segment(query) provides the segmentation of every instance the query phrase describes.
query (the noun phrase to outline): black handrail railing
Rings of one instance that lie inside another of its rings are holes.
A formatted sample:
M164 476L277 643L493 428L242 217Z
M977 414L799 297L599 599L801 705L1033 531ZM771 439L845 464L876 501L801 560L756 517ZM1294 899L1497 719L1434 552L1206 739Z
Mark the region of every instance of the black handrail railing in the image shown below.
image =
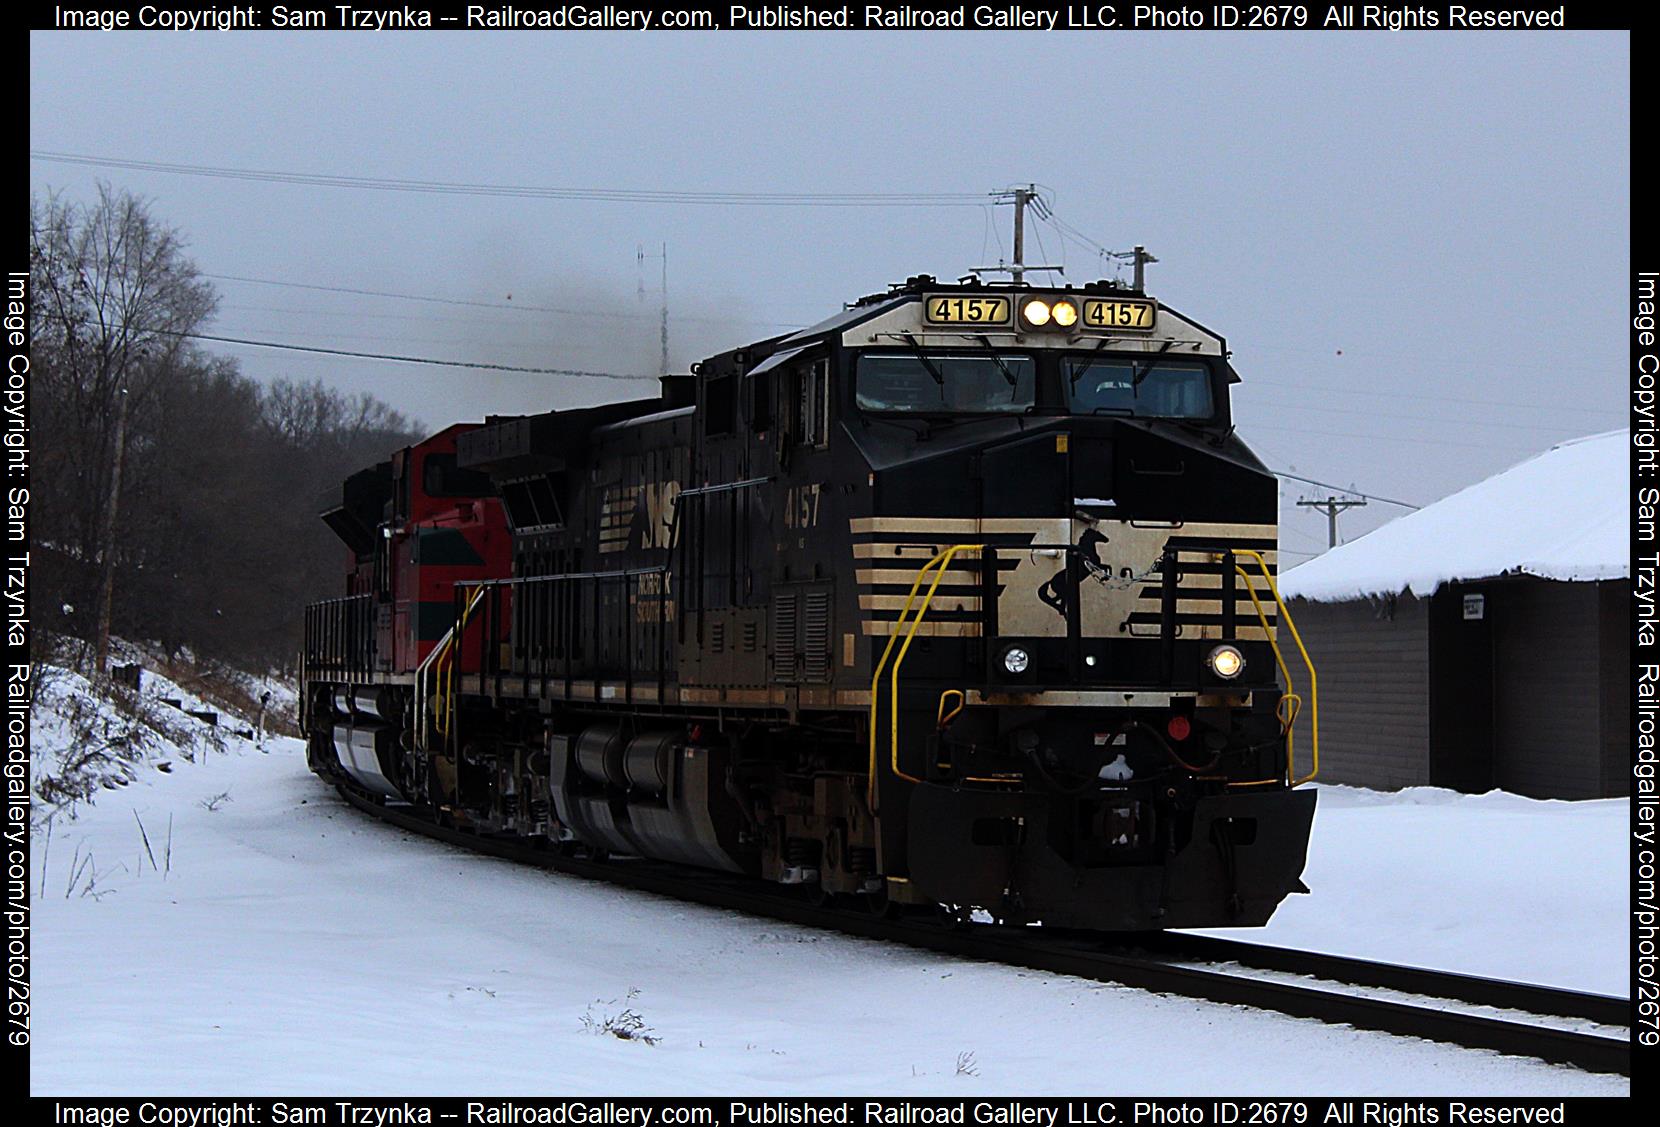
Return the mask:
M307 668L314 671L368 674L375 669L375 615L373 594L361 594L312 603L305 608L304 629L304 651Z
M525 691L562 682L564 696L586 695L575 691L591 682L593 698L633 702L637 684L656 683L659 699L673 668L673 639L669 629L674 613L667 565L624 570L580 572L460 583L457 598L475 587L500 592L482 600L478 669L465 662L458 671L496 681L517 680ZM622 682L622 693L614 699L605 692L604 684Z

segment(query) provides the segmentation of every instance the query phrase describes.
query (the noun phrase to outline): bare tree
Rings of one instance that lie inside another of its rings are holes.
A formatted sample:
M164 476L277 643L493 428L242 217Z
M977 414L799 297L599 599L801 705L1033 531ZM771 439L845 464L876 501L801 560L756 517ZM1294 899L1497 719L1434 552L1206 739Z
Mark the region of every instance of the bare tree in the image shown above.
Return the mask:
M179 233L153 218L146 200L100 183L97 203L83 206L56 194L30 203L30 249L36 296L31 327L48 413L42 420L55 442L48 449L63 484L52 499L62 510L49 516L59 547L98 569L96 643L98 671L106 671L117 562L121 552L120 510L130 419L191 353L186 334L197 331L214 312L217 297L187 257Z
M295 450L314 454L335 451L348 452L356 456L365 440L379 444L418 432L420 428L382 401L364 392L350 397L316 380L305 384L279 378L267 387L264 398L264 415L279 439ZM387 451L400 442L384 445Z

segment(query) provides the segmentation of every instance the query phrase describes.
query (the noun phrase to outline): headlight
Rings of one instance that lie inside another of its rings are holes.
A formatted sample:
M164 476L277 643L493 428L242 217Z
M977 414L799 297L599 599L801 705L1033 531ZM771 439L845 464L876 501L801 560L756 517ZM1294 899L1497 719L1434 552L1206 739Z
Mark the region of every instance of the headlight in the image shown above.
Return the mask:
M1035 327L1041 327L1047 325L1051 319L1051 306L1043 300L1034 298L1026 302L1022 309L1022 316L1026 323Z
M1222 679L1231 680L1237 678L1245 667L1245 660L1241 652L1233 645L1221 645L1212 650L1206 660L1210 670Z
M1004 652L1002 660L1006 672L1017 675L1025 672L1029 665L1030 660L1028 652L1019 647L1012 647Z
M1062 300L1054 303L1051 308L1051 313L1054 323L1059 327L1068 328L1076 324L1079 318L1078 306L1067 300Z

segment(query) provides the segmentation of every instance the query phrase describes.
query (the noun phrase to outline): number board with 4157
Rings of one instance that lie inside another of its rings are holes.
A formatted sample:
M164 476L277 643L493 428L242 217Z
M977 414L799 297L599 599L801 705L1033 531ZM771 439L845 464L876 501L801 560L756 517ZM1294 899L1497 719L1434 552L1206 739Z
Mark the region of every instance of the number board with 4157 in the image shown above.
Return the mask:
M1012 319L1013 305L1011 297L999 295L931 295L924 300L925 321L930 324L943 325L1007 325Z
M1153 301L1139 300L1085 298L1081 304L1081 324L1086 329L1101 330L1151 331L1156 325L1157 305Z

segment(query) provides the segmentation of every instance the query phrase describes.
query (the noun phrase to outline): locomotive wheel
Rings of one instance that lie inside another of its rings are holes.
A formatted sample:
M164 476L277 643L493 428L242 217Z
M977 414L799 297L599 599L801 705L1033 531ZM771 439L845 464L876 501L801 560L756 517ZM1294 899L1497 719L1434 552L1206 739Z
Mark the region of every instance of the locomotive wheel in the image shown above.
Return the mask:
M809 905L819 908L832 909L840 907L840 898L834 893L826 890L820 882L812 882L796 886L799 890L799 895L806 900Z
M896 920L907 914L905 905L891 900L885 880L880 891L859 894L867 913L877 918L888 920Z

